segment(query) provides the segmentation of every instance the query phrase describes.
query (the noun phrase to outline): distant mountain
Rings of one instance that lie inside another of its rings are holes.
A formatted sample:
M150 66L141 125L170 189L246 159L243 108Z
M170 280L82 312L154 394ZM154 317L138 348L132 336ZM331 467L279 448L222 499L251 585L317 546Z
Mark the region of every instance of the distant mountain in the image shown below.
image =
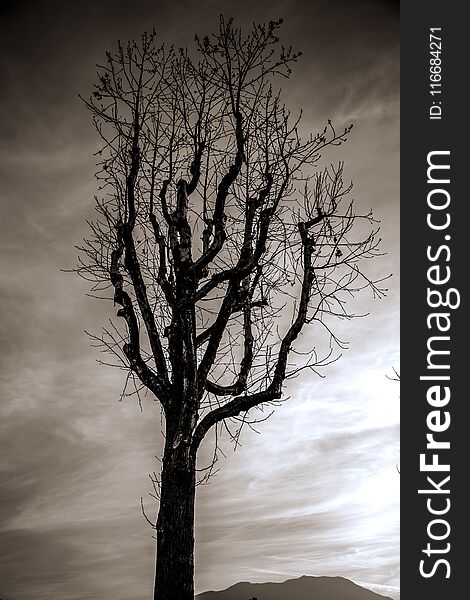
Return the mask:
M238 583L222 591L208 591L196 596L196 600L248 600L252 599L263 600L392 600L388 597L383 596L361 587L342 577L320 577L304 576L297 579L288 580L281 583L252 583L244 582Z

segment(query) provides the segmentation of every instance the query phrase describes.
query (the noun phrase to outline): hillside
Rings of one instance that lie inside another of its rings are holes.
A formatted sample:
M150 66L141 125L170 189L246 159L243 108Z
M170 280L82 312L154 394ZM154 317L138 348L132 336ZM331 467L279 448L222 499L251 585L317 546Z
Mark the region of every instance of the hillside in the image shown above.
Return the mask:
M196 600L249 600L253 598L260 600L392 600L388 597L383 596L359 586L344 578L338 577L318 577L304 576L297 579L290 580L280 583L255 583L241 582L221 591L208 591L196 596Z

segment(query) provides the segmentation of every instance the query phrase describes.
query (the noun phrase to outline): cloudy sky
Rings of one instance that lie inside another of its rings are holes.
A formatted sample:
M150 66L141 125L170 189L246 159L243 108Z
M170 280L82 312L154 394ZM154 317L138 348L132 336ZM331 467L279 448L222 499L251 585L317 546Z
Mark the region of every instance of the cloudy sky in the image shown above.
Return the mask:
M337 331L351 343L341 360L325 370L326 379L305 376L289 385L290 399L256 432L246 431L236 452L228 444L212 484L197 489L196 591L224 588L240 580L277 581L300 575L341 575L396 597L399 589L398 479L398 384L386 378L398 364L398 2L370 0L179 1L162 0L46 2L32 0L2 5L0 44L1 303L0 446L0 598L7 600L148 600L151 596L154 563L152 531L140 513L140 500L150 489L147 473L155 470L161 442L158 409L150 400L141 412L134 398L120 402L121 373L99 365L84 330L97 331L113 314L112 306L86 297L87 284L60 270L75 265L75 245L86 232L85 220L93 214L95 133L77 95L89 93L95 74L95 66L117 39L135 38L155 25L162 38L178 46L190 43L194 33L214 30L220 10L243 23L285 17L284 40L305 53L285 91L292 108L305 108L304 128L318 130L330 116L339 127L354 122L353 136L335 157L345 160L345 174L354 180L356 201L364 209L372 208L382 223L382 247L388 254L375 263L376 273L394 273L387 299L376 301L365 295L352 306L371 315L339 326ZM148 514L156 512L148 497Z

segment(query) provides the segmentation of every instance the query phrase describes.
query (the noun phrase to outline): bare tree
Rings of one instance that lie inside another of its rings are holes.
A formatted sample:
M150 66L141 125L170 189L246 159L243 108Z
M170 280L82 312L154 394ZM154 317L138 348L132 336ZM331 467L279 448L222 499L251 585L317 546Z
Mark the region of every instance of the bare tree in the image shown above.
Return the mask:
M345 142L350 126L338 133L330 122L320 133L301 136L300 116L293 116L283 103L274 81L287 77L300 54L281 46L277 36L281 20L254 26L246 36L228 20L221 19L217 34L196 39L196 59L190 52L156 45L155 33L143 35L139 43L120 44L99 69L94 94L85 101L102 142L97 173L101 194L96 199L97 217L90 223L91 233L82 246L78 272L93 283L94 294L102 297L111 288L123 325L110 325L96 340L120 360L137 392L148 389L160 403L164 417L164 450L160 480L160 502L156 530L157 546L155 599L193 600L194 508L197 452L207 433L225 427L236 440L250 410L280 401L285 381L305 369L315 370L334 359L334 346L342 344L330 328L334 318L351 318L344 305L347 298L366 286L379 296L383 291L361 271L362 260L378 255L376 232L372 214L357 215L349 198L351 186L343 182L343 164L319 170L317 165L322 149ZM326 350L321 356L315 348L303 346L292 362L293 346L306 324L318 326L317 341L324 337Z

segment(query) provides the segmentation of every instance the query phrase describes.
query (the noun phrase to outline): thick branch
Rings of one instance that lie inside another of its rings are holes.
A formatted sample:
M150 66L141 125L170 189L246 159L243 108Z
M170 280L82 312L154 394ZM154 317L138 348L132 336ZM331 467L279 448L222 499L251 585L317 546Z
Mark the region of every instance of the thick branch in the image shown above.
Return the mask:
M145 325L157 370L166 386L170 385L165 357L160 339L153 312L151 308L136 252L134 241L129 227L125 225L122 228L122 236L125 248L125 259L124 264L131 278L135 292L136 297Z
M133 232L136 221L135 189L140 166L140 159L139 136L140 131L139 118L139 109L141 78L136 99L134 122L134 129L131 152L131 164L128 176L126 180L126 205L128 209L128 219L126 223L118 226L118 237L123 241L125 249L125 266L131 278L135 292L136 298L144 321L149 339L157 370L164 384L169 387L169 381L166 361L157 328L154 315L149 302L146 288L141 271L139 260L137 256L133 236Z
M249 199L246 211L244 239L239 258L236 266L232 268L217 272L212 276L210 280L199 289L196 295L196 300L200 300L206 296L216 287L225 281L235 278L240 280L247 276L256 269L260 258L265 250L269 229L269 225L274 213L275 206L262 210L259 216L259 232L254 252L252 247L253 243L253 228L256 212L263 204L268 197L272 187L273 181L272 175L267 173L267 186L261 190L257 199Z
M225 224L226 218L224 213L226 200L232 185L241 171L244 158L244 140L242 126L242 114L238 111L234 113L235 120L236 154L234 162L222 179L218 187L213 217L211 221L211 230L214 226L214 238L211 244L195 263L194 268L197 277L201 277L204 273L206 268L219 252L222 248L226 238Z
M254 341L252 329L251 299L249 295L249 283L246 279L243 285L246 298L244 303L243 312L244 321L243 324L244 348L244 354L241 362L240 369L236 382L228 386L222 386L206 379L205 386L206 390L217 395L235 396L241 393L246 389L248 377L253 363L253 347Z
M201 161L204 149L205 149L205 143L202 142L198 144L194 157L194 159L191 165L190 170L192 177L186 188L188 196L192 194L196 188L198 184L200 178L201 172Z
M124 344L123 351L129 362L131 370L136 373L144 385L150 389L161 402L164 407L167 402L168 389L165 381L158 373L156 374L149 368L141 356L140 347L140 338L138 320L130 296L123 289L124 282L119 267L119 262L121 259L124 246L120 245L111 253L110 277L114 290L114 301L122 307L118 312L117 315L124 318L127 324L129 335L129 342Z
M160 286L170 307L173 307L175 302L174 290L172 285L168 279L167 272L166 247L166 241L156 217L155 213L150 213L149 218L151 222L155 240L158 246L159 258L159 266L156 281Z
M307 226L303 223L299 223L298 228L302 239L304 271L300 301L296 317L283 339L280 348L273 376L270 385L264 390L251 395L238 396L224 405L213 410L202 419L196 428L193 438L193 445L196 449L211 427L222 420L236 416L253 408L254 406L281 398L282 392L282 386L285 378L287 362L292 343L295 341L307 320L308 308L314 277L312 262L313 239L309 236Z

